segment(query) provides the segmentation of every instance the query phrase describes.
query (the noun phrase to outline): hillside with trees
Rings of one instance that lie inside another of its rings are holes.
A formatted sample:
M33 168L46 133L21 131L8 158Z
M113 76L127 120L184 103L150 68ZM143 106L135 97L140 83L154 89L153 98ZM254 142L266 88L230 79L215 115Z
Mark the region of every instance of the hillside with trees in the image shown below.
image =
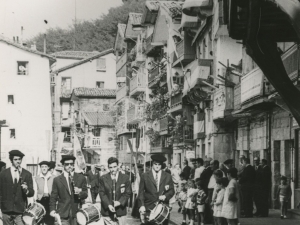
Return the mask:
M114 42L117 30L117 23L126 23L128 16L130 12L142 13L145 6L145 0L126 0L121 6L110 8L108 13L100 16L98 19L91 21L81 21L74 24L67 29L57 28L48 29L46 33L47 47L47 55L58 51L70 50L83 51L102 51L109 48L113 47ZM44 34L40 33L32 39L27 41L29 46L35 42L38 50L43 52L43 44Z

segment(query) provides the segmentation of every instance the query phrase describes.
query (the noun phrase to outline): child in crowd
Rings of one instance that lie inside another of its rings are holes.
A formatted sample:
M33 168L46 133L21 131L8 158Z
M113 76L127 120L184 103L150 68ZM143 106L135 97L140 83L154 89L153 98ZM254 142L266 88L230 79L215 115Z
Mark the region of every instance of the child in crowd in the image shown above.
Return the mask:
M185 205L186 211L187 215L188 213L189 220L189 224L192 225L194 224L195 216L195 203L192 202L193 197L197 194L198 190L198 189L195 188L195 185L194 180L190 179L187 182L187 200Z
M278 200L278 195L281 205L281 219L285 219L287 218L286 213L287 215L287 205L291 197L292 193L292 192L291 188L289 184L287 184L287 178L284 176L282 176L280 181L281 183L279 186L278 191L276 195L275 201L276 200Z
M203 220L204 222L204 217L205 201L207 197L203 189L204 188L204 184L203 181L199 180L198 182L197 180L197 186L198 190L197 195L197 205L196 209L197 215L198 225L204 225Z
M179 194L178 195L178 205L179 203L181 207L181 211L183 215L183 220L182 225L186 225L186 211L185 206L187 199L187 191L186 182L182 182L181 185L181 190Z
M182 203L179 198L179 196L182 190L182 187L185 186L187 181L186 181L184 176L186 175L183 173L182 173L178 176L180 176L180 179L177 185L176 194L176 198L178 201L178 203L179 207L178 212L181 212L182 208L184 208L185 205L182 205Z
M214 202L214 215L213 213L215 223L213 224L218 225L222 225L226 224L226 219L221 216L222 210L223 201L224 199L225 189L227 186L229 182L227 178L223 177L216 180L216 183L218 187L217 190L217 196Z

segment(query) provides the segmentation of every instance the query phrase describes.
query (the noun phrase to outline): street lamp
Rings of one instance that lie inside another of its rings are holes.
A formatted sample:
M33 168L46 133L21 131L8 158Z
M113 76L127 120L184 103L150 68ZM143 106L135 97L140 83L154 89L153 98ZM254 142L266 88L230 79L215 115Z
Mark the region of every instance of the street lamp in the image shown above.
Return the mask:
M6 120L0 120L0 161L1 159L1 128L3 127L7 127L9 126L4 124L6 124Z

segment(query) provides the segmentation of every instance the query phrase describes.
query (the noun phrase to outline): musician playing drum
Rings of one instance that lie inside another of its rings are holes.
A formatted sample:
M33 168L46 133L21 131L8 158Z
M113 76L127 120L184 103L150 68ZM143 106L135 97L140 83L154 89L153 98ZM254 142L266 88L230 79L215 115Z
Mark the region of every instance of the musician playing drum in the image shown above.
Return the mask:
M103 218L106 225L113 224L126 225L127 206L128 200L132 192L131 189L131 184L129 178L129 176L118 171L118 159L114 157L110 157L108 160L108 167L110 172L100 177L99 184L99 193L101 201L101 214Z
M0 173L0 208L3 214L2 216L4 225L23 225L22 214L27 207L27 197L32 197L34 194L32 175L30 172L22 168L21 169L21 165L24 154L18 150L13 150L9 152L9 158L13 166L5 170ZM1 211L0 216L1 218Z
M54 178L50 200L50 215L57 219L55 220L62 225L76 225L76 214L80 206L81 200L87 199L87 185L86 178L81 174L74 172L75 157L70 155L62 155L61 163L62 163L64 170L62 174Z
M153 210L158 202L164 202L167 206L169 201L175 193L172 178L170 174L162 170L162 166L166 159L163 155L156 154L151 156L152 162L152 169L146 173L142 174L139 189L138 201L139 207L139 211L142 216L149 216L151 210ZM168 225L168 217L163 223L163 225Z
M50 197L52 190L53 181L55 177L49 170L51 165L49 161L43 161L39 163L41 171L41 172L35 179L37 186L36 184L37 189L35 194L36 196L37 202L41 204L45 208L46 212L46 214L44 218L43 217L43 221L46 225L50 225L54 224L54 218L50 216L50 212L49 205Z

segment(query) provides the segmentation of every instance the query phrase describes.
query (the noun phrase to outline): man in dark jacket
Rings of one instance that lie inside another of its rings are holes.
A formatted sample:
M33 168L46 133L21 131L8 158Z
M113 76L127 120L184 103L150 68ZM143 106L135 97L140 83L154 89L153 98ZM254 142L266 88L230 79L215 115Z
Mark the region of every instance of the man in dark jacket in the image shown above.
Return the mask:
M22 214L27 207L27 197L32 197L34 194L32 175L30 172L22 168L21 169L21 165L24 154L18 150L13 150L9 152L9 158L13 166L5 170L0 173L0 208L2 212L3 216L3 221L4 225L14 225L12 224L20 225L24 224L22 220Z
M244 158L243 161L244 168L240 176L239 182L241 185L241 189L243 200L244 210L245 216L243 217L253 217L253 194L255 178L255 170L253 166L251 165L250 164L250 159L248 158Z
M0 172L6 169L6 163L5 163L1 161L0 162Z
M64 170L62 174L54 178L50 200L50 215L54 217L59 224L64 225L77 225L76 214L80 206L82 200L87 199L87 185L86 178L81 174L74 172L75 157L70 155L62 155L61 163L62 163Z
M188 162L186 159L183 163L184 166L182 172L184 175L185 180L188 180L190 176L191 171L191 167L188 166Z
M267 217L269 213L268 201L271 189L271 170L269 166L267 165L267 161L266 159L262 159L261 162L262 169L261 171L262 189L261 209L261 216L263 217Z
M256 216L261 216L262 212L261 211L262 190L262 175L261 177L262 168L260 164L260 161L258 157L255 157L254 160L255 178L254 190L253 197L254 202L256 207L256 212L253 214Z
M138 197L139 211L142 217L143 216L150 214L150 210L153 210L158 202L161 201L168 205L169 201L175 194L172 176L161 169L164 161L165 163L166 159L163 155L156 154L158 155L152 155L151 158L153 161L151 170L147 172L142 175L139 187L139 193ZM163 225L168 225L168 217L163 223Z
M87 172L87 177L88 187L90 188L93 205L94 204L96 203L96 199L98 194L98 173L95 168L95 165L91 165L91 170Z
M127 206L128 200L132 192L131 189L131 184L128 176L118 171L118 163L119 165L118 159L114 157L110 157L108 160L108 167L110 172L100 177L99 184L99 193L101 201L101 214L106 224L114 224L117 220L119 225L126 225Z

